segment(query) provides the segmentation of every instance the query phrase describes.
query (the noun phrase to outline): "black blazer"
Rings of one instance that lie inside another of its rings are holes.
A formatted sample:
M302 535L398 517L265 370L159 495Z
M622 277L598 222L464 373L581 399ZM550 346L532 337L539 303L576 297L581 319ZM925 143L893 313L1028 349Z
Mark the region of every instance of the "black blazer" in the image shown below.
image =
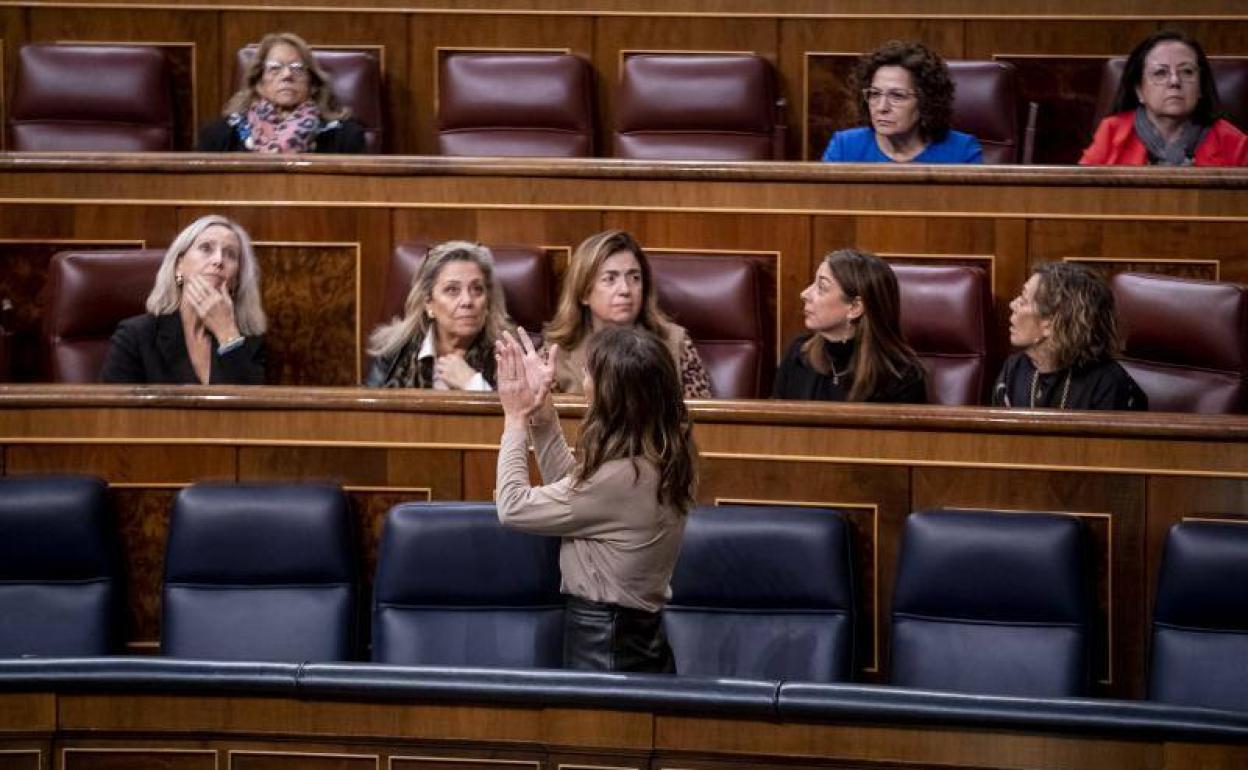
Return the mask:
M120 323L112 338L100 380L107 383L200 384L190 360L179 314L172 313L159 316L145 314L128 318ZM247 337L243 344L223 355L214 352L211 358L209 384L264 384L265 349L263 336Z
M363 126L356 121L348 118L330 124L319 131L312 152L331 154L357 154L364 153L366 149L366 139ZM236 152L247 151L236 130L224 116L200 127L196 149L200 151L209 152L215 151Z

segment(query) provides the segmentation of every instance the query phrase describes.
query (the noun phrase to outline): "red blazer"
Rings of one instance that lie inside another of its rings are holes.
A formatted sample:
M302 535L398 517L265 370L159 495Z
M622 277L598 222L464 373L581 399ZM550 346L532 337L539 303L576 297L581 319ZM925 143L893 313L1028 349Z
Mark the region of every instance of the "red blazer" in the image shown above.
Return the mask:
M1134 131L1134 111L1127 111L1106 117L1099 125L1091 144L1084 152L1079 162L1082 165L1146 165L1148 153ZM1194 161L1195 166L1248 166L1248 136L1226 120L1217 120L1210 128L1205 137L1195 150Z

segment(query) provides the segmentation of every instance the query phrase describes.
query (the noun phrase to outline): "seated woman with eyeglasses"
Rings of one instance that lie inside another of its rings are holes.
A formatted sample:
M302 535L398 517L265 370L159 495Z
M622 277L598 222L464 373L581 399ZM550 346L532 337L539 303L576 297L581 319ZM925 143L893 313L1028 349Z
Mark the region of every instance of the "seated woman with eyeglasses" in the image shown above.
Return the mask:
M920 43L890 41L860 59L850 79L851 91L859 95L857 105L860 119L869 125L835 132L821 158L826 162L903 162L965 164L982 162L982 149L976 137L949 128L955 87L942 58Z
M1135 47L1128 57L1109 115L1099 124L1092 142L1079 161L1081 165L1248 166L1248 136L1224 119L1217 119L1219 100L1209 61L1199 43L1181 32L1162 31L1153 34Z
M307 43L293 33L281 32L268 34L262 39L246 73L244 87L229 99L221 117L201 128L197 144L199 151L248 151L260 153L361 153L366 150L363 126L349 117L349 110L340 105L332 90L328 76L317 63Z

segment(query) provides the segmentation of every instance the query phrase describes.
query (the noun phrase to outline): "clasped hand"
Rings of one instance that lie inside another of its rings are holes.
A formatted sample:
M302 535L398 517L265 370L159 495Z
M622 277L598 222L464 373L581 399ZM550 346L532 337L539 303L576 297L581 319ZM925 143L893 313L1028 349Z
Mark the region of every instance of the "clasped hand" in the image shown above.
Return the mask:
M519 340L508 331L495 344L498 391L507 424L526 425L530 417L548 405L550 392L555 379L558 350L558 344L550 346L545 357L539 353L523 328L518 328Z

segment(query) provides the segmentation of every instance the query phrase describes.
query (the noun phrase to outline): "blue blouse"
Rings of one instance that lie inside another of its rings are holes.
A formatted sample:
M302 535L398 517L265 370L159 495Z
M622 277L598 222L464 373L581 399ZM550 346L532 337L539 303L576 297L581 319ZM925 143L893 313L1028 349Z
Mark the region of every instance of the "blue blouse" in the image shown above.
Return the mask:
M826 162L855 162L860 163L895 162L881 151L876 143L874 129L866 126L835 132L823 153L822 160ZM982 149L977 139L969 134L950 129L943 140L929 144L913 161L917 163L982 164Z

